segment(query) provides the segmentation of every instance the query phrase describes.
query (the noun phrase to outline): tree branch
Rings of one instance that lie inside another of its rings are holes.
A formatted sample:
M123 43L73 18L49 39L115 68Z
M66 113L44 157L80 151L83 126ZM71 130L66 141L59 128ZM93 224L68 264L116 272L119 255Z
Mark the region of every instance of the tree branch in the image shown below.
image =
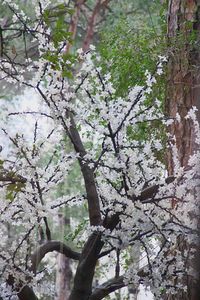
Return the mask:
M79 162L83 176L87 195L88 207L89 214L90 224L94 226L102 224L101 223L101 217L99 199L96 187L94 175L93 171L88 165L88 163L83 161L84 156L86 155L86 151L83 144L75 123L73 117L71 116L70 121L71 119L71 122L68 134L74 146L76 152L80 155Z
M122 276L120 276L116 278L113 278L95 288L90 297L89 300L100 300L104 298L110 294L111 293L127 285L124 282L124 277Z
M38 297L37 297L32 289L33 288L31 288L27 285L25 286L24 286L20 292L18 294L18 298L21 300L38 300Z
M108 0L100 1L102 0L97 0L97 2L93 10L91 17L89 18L88 25L85 37L83 43L83 50L84 52L88 50L89 46L94 35L94 31L96 23L97 17L98 17L101 10L107 8L108 3L112 0Z
M69 247L63 243L59 241L49 241L44 244L38 247L31 257L32 266L31 266L30 270L36 273L37 268L43 257L48 253L54 251L56 251L65 255L66 257L71 258L75 260L79 260L80 256L80 255L78 252L74 251Z
M128 285L128 284L124 282L124 276L118 276L120 277L115 277L111 279L96 287L93 291L89 299L90 300L100 300L104 298L110 294L111 293ZM141 276L141 283L143 282L142 277L145 277L149 275L150 274L146 272L141 268L138 272L137 274L140 278Z
M142 202L143 203L149 203L151 202L151 198L158 192L159 188L162 185L156 185L149 187L143 190L139 196L138 197L132 196L133 200L138 200ZM168 184L174 181L175 179L175 177L173 176L168 176L170 177L166 178L165 182ZM150 200L148 200L149 198Z
M16 183L20 183L25 184L27 180L27 179L21 176L11 172L4 170L3 169L3 173L1 170L0 175L0 182L9 182L14 184Z

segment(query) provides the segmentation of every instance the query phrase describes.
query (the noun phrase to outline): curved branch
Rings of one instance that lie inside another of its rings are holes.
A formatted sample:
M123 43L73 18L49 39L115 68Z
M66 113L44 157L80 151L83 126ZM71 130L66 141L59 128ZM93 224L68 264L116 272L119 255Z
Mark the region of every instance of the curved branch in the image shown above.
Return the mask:
M107 296L111 293L126 286L127 284L124 283L124 277L122 276L120 276L116 278L113 278L95 288L92 294L89 299L90 300L100 300Z
M89 299L90 300L100 300L104 298L110 294L111 293L128 285L128 283L124 282L124 276L122 275L123 276L115 277L113 278L96 287L93 291ZM145 277L149 275L149 272L145 272L142 267L137 273L138 276L141 277L140 282L141 284L143 281L143 277Z
M37 269L37 268L43 257L48 253L54 251L56 251L63 254L69 258L76 259L74 260L79 260L80 256L80 254L79 253L74 251L63 243L59 241L49 241L44 244L38 247L31 257L31 260L32 264L29 270L34 272L35 274ZM33 290L27 285L26 285L22 287L18 293L18 298L21 300L38 300L38 299ZM15 280L13 276L10 276L7 282L10 286L13 286Z
M49 241L44 244L38 247L31 257L31 260L32 264L30 270L36 273L37 268L39 264L45 255L50 252L55 251L56 251L65 255L66 257L71 258L75 260L79 260L80 256L80 255L78 252L74 251L69 247L63 243L59 241Z

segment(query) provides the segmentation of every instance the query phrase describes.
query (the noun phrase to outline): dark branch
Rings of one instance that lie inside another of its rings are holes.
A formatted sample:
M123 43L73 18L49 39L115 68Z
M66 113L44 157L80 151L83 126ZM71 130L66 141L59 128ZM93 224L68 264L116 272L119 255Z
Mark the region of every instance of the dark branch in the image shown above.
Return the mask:
M16 183L20 183L25 184L27 180L27 179L21 176L11 172L9 172L5 170L3 170L3 173L1 170L0 175L0 182L5 182Z
M133 195L133 200L138 200L142 202L143 203L153 202L151 200L152 196L153 198L159 190L160 185L154 185L152 186L147 188L143 190L139 196L138 197L134 197ZM168 184L174 181L175 179L175 177L173 176L168 176L170 177L166 178L165 182Z
M18 298L21 300L38 300L38 299L33 290L27 285L25 286L24 286L18 294Z
M43 257L48 253L54 251L56 251L65 255L66 257L71 258L75 260L79 260L80 256L80 255L78 252L74 251L69 247L63 243L59 241L49 241L47 242L36 249L36 250L31 257L32 266L31 267L31 272L32 270L35 274L37 269L37 268Z
M118 277L116 279L116 277L109 280L102 284L98 286L93 290L92 294L89 299L90 300L100 300L104 298L110 294L111 293L128 285L124 281L124 276L120 276ZM145 277L149 275L149 273L145 272L142 268L138 271L137 275L142 279L140 281L142 284L143 280L142 278Z
M110 294L111 293L117 290L122 288L123 287L127 285L124 282L124 278L125 277L121 276L117 278L113 278L95 288L92 294L89 299L90 300L100 300L104 298Z
M89 212L90 224L95 226L101 224L101 217L99 199L97 191L96 186L93 170L88 166L88 163L83 161L85 154L86 156L86 151L83 144L75 123L73 118L71 115L71 123L68 134L74 146L76 152L80 154L80 157L79 162L85 183L86 193L87 193L88 207Z

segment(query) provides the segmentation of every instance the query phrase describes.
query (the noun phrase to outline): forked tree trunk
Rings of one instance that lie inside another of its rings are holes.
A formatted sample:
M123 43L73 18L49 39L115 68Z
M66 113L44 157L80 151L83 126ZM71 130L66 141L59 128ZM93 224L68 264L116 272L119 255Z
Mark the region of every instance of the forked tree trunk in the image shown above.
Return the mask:
M198 120L200 120L200 47L199 43L200 39L200 0L169 0L168 17L168 31L169 51L168 76L168 80L166 104L166 112L169 117L176 118L179 114L180 122L175 121L170 127L170 133L175 136L177 145L179 158L182 166L187 167L189 156L197 149L197 145L195 143L194 127L191 120L185 119L185 117L192 106L196 106L199 110L198 115ZM200 300L200 280L196 281L189 277L183 283L187 285L187 292L181 292L177 295L169 295L164 299L171 300ZM194 267L198 273L200 270L200 266L199 261L200 255L199 250L194 260L189 258L188 267ZM187 242L183 236L177 242L177 248L181 251L188 247ZM168 165L169 175L173 174L173 170L174 168L171 155L172 154L168 153ZM197 207L197 215L199 214L199 210Z

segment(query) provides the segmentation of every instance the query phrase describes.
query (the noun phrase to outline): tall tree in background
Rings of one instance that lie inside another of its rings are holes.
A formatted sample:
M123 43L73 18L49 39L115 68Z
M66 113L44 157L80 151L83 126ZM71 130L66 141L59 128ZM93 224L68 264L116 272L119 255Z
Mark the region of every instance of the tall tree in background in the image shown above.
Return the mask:
M168 116L176 120L170 127L170 132L176 139L178 154L181 167L188 167L189 156L197 150L197 145L194 140L195 136L195 131L194 127L189 119L185 118L189 110L195 105L198 109L198 121L200 121L200 54L199 50L200 34L200 0L170 0L168 11L168 26L169 54L168 75L168 83L166 105L166 111ZM199 272L200 268L199 259L199 247L197 246L195 259L190 256L188 262L188 267L194 267L197 273L197 282L188 277L184 280L187 287L187 292L182 291L177 295L168 295L167 299L195 300L199 299L200 291ZM177 241L177 246L180 251L184 251L186 247L190 247L181 236ZM174 165L169 152L168 154L168 166L169 174L174 174ZM199 208L197 208L191 218L198 218L199 212ZM177 205L174 201L171 206Z

